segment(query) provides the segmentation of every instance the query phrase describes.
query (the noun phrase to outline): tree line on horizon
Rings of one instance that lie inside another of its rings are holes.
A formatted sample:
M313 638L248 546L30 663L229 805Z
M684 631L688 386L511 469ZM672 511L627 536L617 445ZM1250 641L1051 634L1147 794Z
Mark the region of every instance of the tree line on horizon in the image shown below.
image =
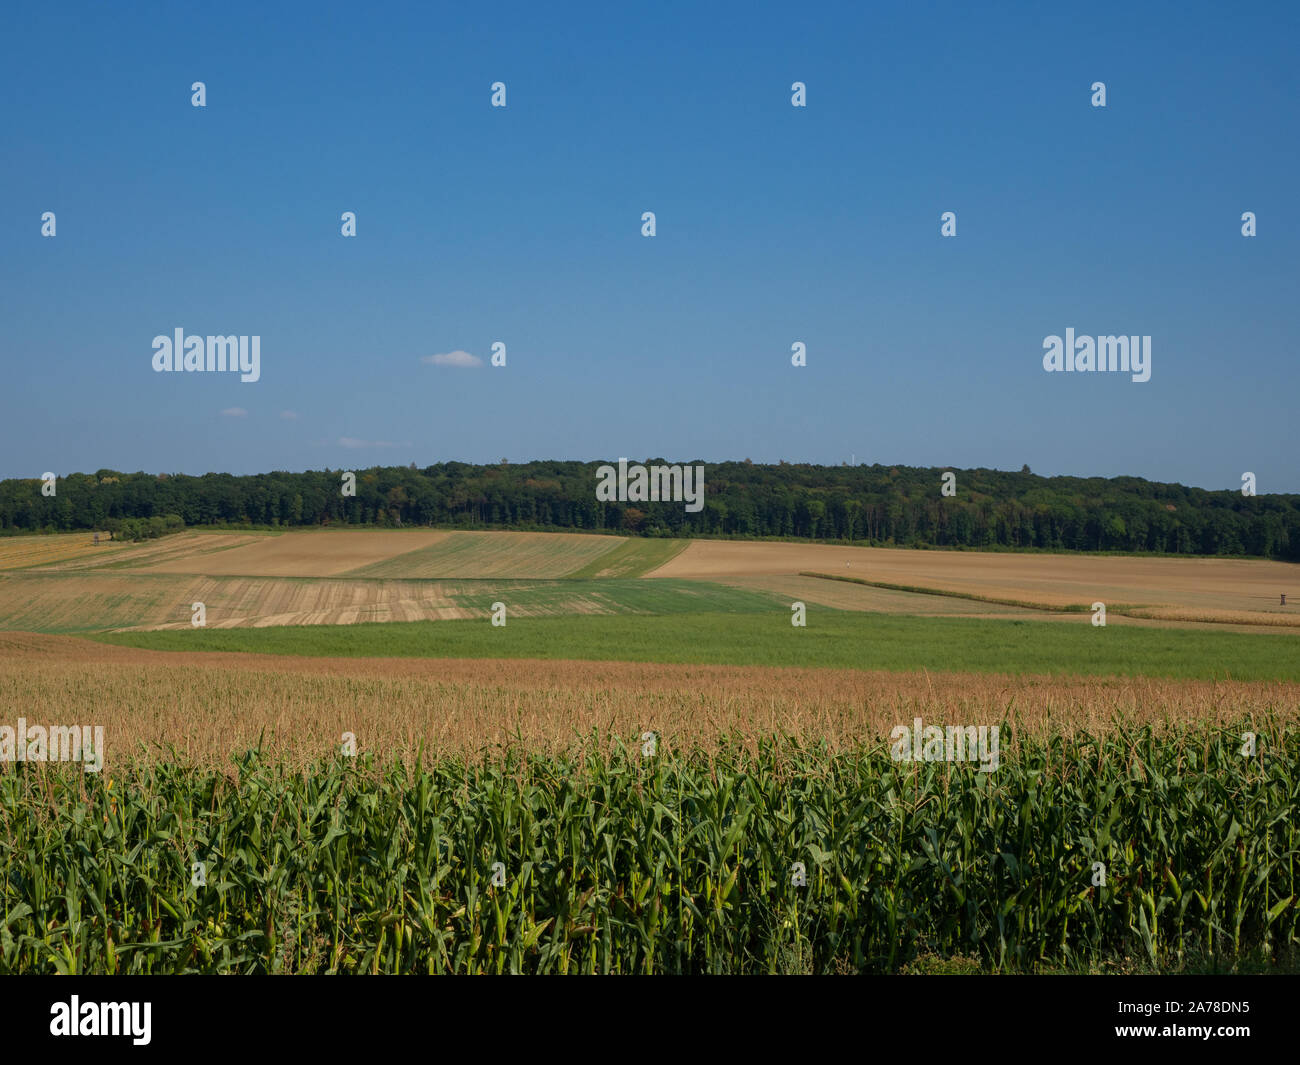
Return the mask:
M238 525L289 527L340 525L386 527L436 526L604 532L657 537L706 536L840 540L894 546L1142 552L1184 555L1244 555L1300 561L1300 494L1243 495L1237 490L1212 491L1136 478L1041 477L1030 472L872 465L757 464L747 461L705 464L705 505L698 513L687 513L680 502L599 502L595 490L599 462L547 461L485 465L449 462L422 467L376 467L355 471L355 496L342 494L343 470L192 475L104 470L56 478L54 496L44 495L40 479L0 480L0 534L96 530L135 540L193 526ZM956 473L955 496L940 494L944 473Z

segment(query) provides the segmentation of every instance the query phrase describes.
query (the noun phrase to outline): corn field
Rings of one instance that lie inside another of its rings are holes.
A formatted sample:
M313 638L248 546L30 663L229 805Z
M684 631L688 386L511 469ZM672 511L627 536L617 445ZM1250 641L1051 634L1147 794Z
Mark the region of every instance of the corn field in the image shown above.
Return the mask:
M1172 969L1190 955L1285 954L1300 942L1297 875L1300 858L1300 727L1244 721L1239 728L1184 726L1162 732L1147 726L1038 738L1002 732L1005 757L992 774L958 762L894 762L883 745L836 751L789 740L673 753L664 743L648 758L640 745L536 756L519 751L474 763L456 755L385 766L342 756L303 771L247 754L226 771L154 761L89 774L64 766L11 763L0 768L0 973L330 972L335 973L775 973L896 972L921 953L976 958L985 971L1083 970L1125 957ZM1259 733L1260 755L1243 756L1241 733Z

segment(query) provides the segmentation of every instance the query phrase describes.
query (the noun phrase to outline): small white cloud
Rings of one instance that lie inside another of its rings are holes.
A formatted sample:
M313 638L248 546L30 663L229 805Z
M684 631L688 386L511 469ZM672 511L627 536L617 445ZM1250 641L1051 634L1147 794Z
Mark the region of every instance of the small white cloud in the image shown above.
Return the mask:
M338 442L339 446L352 449L361 448L389 448L402 446L396 443L385 441L372 441L348 437L339 437Z
M285 410L280 413L280 419L288 421L294 421L299 420L299 416L295 411L289 410Z
M484 362L478 357L461 349L450 352L421 357L420 361L437 366L445 366L459 368L472 368L481 366Z
M249 412L245 409L240 407L233 407L221 410L220 414L225 417L247 417Z

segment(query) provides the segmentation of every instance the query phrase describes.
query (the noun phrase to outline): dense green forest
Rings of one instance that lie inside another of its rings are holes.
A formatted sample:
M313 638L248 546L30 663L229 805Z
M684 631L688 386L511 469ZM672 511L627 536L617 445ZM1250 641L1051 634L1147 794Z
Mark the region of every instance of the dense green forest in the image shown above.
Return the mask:
M942 469L889 466L759 465L747 461L705 464L705 506L689 514L681 503L600 502L596 499L597 463L539 461L513 465L504 461L494 466L451 462L424 467L379 467L356 471L356 496L342 494L343 471L279 472L246 476L125 473L109 470L58 477L54 496L44 495L40 479L13 479L0 482L0 533L96 529L133 537L157 535L183 525L243 524L275 526L358 525L590 530L657 536L718 536L841 539L886 545L1244 555L1300 560L1300 495L1242 496L1239 490L1210 491L1128 477L1109 479L1036 476L1029 471L956 470L956 495L941 495Z

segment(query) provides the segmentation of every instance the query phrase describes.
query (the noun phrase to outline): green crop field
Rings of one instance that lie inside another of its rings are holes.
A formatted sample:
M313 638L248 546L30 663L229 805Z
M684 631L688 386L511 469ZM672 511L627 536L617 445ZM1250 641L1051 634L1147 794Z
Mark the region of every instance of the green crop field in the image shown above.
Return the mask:
M664 539L629 539L622 542L616 550L601 556L568 575L577 578L595 577L608 578L642 577L650 573L684 550L689 541Z
M458 605L488 614L494 602L505 602L508 609L518 608L529 614L578 615L724 613L763 613L781 609L784 604L775 594L695 580L645 580L610 578L606 579L569 579L551 582L515 581L456 582L452 595Z
M1127 626L1093 627L1086 618L1077 624L995 619L929 618L810 609L806 628L792 627L788 610L778 603L763 612L580 616L514 619L497 628L482 620L101 634L95 638L110 642L160 650L234 651L321 656L557 658L659 662L1077 675L1114 675L1189 678L1231 677L1242 680L1300 680L1300 635Z
M382 774L342 757L302 774L244 757L235 777L161 763L115 775L0 771L0 973L840 973L909 971L934 955L993 972L1184 970L1251 959L1293 971L1299 928L1300 827L1290 815L1300 794L1300 732L1265 721L1242 720L1239 728L1018 740L1004 728L1002 766L987 775L969 764L896 762L878 746L839 754L775 743L754 753L666 754L641 747L582 757L519 757L503 764L442 758ZM1279 757L1246 759L1238 753L1240 731L1249 728Z

